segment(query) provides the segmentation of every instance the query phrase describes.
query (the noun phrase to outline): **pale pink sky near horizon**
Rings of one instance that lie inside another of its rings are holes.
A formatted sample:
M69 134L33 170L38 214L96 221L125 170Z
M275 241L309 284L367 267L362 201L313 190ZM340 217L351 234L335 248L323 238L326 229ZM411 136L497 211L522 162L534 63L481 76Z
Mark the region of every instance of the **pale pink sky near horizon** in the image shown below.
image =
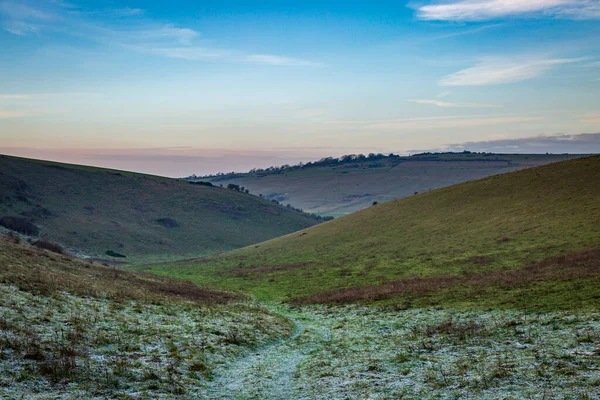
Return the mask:
M323 147L276 148L260 150L224 149L204 149L187 146L158 148L114 149L107 148L93 149L74 148L70 149L17 147L5 147L0 145L0 154L53 161L110 168L173 177L183 177L193 175L207 175L219 172L244 172L254 168L263 168L312 161L325 157L374 152L393 153L405 155L423 151L460 151L464 150L503 153L600 153L600 133L592 134L540 136L521 138L506 138L493 140L458 143L448 143L432 148L404 150L373 148L367 149L347 147L343 148Z

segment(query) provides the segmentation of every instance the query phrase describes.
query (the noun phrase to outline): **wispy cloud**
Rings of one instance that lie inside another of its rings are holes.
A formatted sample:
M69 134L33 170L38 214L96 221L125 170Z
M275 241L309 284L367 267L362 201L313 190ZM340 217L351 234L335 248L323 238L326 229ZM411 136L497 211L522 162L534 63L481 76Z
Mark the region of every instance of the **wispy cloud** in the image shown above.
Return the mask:
M188 60L219 59L229 55L228 52L199 47L163 47L165 48L157 47L158 48L139 46L125 46L137 51L149 53L169 58Z
M585 123L590 124L600 124L600 113L587 113L589 114L584 114L580 116L580 120Z
M279 66L321 66L322 64L316 62L300 59L274 55L262 54L253 54L242 57L243 60L252 63L263 64Z
M497 125L536 121L544 119L538 116L519 116L511 115L489 116L457 115L452 116L422 117L383 120L359 120L337 121L329 121L329 123L336 124L366 131L381 130L405 130L458 128Z
M475 117L453 118L425 121L400 121L378 123L366 126L365 128L374 130L381 129L387 130L392 129L431 129L462 128L482 126L498 125L507 124L537 121L543 119L540 117L511 116L501 116L499 117Z
M25 94L0 94L0 100L20 100L27 99L31 98L31 95Z
M566 64L582 61L584 59L578 58L546 59L517 59L495 58L488 58L473 67L467 68L445 77L440 80L439 84L443 86L473 86L502 84L518 82L535 78L556 66Z
M194 39L199 36L199 33L189 28L182 28L169 24L153 29L144 29L131 32L142 39L148 40L157 39L174 39L179 43L187 45L191 44Z
M139 8L135 8L126 7L122 8L112 9L105 11L105 15L116 17L128 17L139 16L144 14L143 10Z
M444 98L452 94L452 92L450 91L444 91L442 92L437 95L436 94L436 98Z
M314 61L291 57L287 55L269 54L254 54L235 49L211 48L197 45L201 33L191 28L178 26L170 23L154 21L144 16L144 10L137 8L113 8L92 10L84 9L60 0L25 0L21 2L13 0L0 0L0 22L5 30L13 34L23 36L52 30L104 44L117 45L136 51L163 57L193 61L208 60L221 60L225 62L285 66L313 67L323 65Z
M518 16L545 16L576 19L593 19L600 18L600 3L596 0L463 0L421 6L417 7L417 14L420 19L429 20L460 21L479 21Z
M30 113L23 111L0 111L0 119L4 119L19 118L28 116L32 115Z
M460 103L450 102L432 99L414 99L408 101L419 104L430 105L445 108L499 108L503 106L498 105L489 104L469 103Z
M435 151L461 151L466 150L499 153L543 153L547 152L554 153L588 154L600 152L600 133L594 134L561 135L549 136L543 136L520 138L500 139L476 142L469 142L457 144L450 144Z

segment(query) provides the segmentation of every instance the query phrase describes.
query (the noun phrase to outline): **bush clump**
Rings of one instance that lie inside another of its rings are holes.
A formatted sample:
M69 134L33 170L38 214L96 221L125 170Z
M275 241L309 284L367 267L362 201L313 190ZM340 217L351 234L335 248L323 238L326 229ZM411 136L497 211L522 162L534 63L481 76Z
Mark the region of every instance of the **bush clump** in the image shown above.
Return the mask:
M169 228L175 228L180 226L178 222L175 219L171 218L160 218L156 220L156 222L164 227Z
M39 248L43 249L48 250L55 253L62 254L64 253L64 249L58 244L48 241L40 239L35 241L31 242L31 244Z
M29 220L25 218L9 216L5 216L0 219L0 225L6 228L23 234L28 235L34 236L39 234L39 228Z
M122 254L116 252L112 250L109 250L105 252L105 254L112 257L121 258L126 258L126 256Z

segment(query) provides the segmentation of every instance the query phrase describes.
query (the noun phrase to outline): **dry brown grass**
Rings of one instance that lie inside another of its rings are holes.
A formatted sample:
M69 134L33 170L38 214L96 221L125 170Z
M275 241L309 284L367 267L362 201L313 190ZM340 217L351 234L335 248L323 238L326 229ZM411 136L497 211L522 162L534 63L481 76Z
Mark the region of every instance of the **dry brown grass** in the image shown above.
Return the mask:
M399 295L408 294L415 296L424 295L430 292L458 285L469 288L478 289L493 286L508 290L527 286L535 282L570 280L592 277L600 277L600 249L595 249L566 254L561 256L547 258L518 270L497 271L463 276L450 275L427 278L413 278L383 283L378 285L354 287L319 293L294 299L293 304L342 303L361 301L381 300Z
M0 237L0 283L13 285L23 290L46 295L51 295L63 291L82 296L102 297L120 300L142 300L148 302L159 303L176 300L189 301L200 303L220 303L240 298L235 294L204 289L186 281L157 276L153 274L129 271L105 266L89 261L74 258L67 255L48 252L26 243L17 243L7 237Z

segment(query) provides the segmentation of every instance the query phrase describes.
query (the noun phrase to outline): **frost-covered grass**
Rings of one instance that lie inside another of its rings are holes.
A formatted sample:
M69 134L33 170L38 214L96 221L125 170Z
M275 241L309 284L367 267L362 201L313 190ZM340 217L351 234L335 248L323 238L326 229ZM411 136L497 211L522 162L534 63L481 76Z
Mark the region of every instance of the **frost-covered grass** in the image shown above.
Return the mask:
M297 318L304 319L305 333L299 336L296 345L300 349L309 349L308 356L298 365L296 385L306 398L342 399L347 398L419 398L553 399L574 398L600 398L600 358L596 352L600 343L600 314L581 314L555 313L533 314L514 311L466 312L463 311L414 309L398 311L356 306L332 307L312 306L303 309Z
M209 393L209 398L234 399L401 399L595 399L600 397L600 358L596 352L600 339L600 314L528 313L513 311L472 312L432 309L397 310L354 306L311 306L293 310L278 310L295 321L297 333L289 339L222 367Z
M252 349L289 335L291 323L285 319L248 302L242 302L209 306L190 303L149 304L136 301L119 302L106 299L77 297L64 292L50 297L28 293L6 285L0 285L0 398L144 398L156 398L180 395L184 398L196 398L206 392L206 387L213 378L213 370L221 365L228 363Z
M203 289L185 282L114 269L41 250L17 240L0 239L0 399L170 398L176 395L185 398L201 398L212 383L215 370L254 350L289 336L292 330L292 323L286 318L271 312L241 296Z

